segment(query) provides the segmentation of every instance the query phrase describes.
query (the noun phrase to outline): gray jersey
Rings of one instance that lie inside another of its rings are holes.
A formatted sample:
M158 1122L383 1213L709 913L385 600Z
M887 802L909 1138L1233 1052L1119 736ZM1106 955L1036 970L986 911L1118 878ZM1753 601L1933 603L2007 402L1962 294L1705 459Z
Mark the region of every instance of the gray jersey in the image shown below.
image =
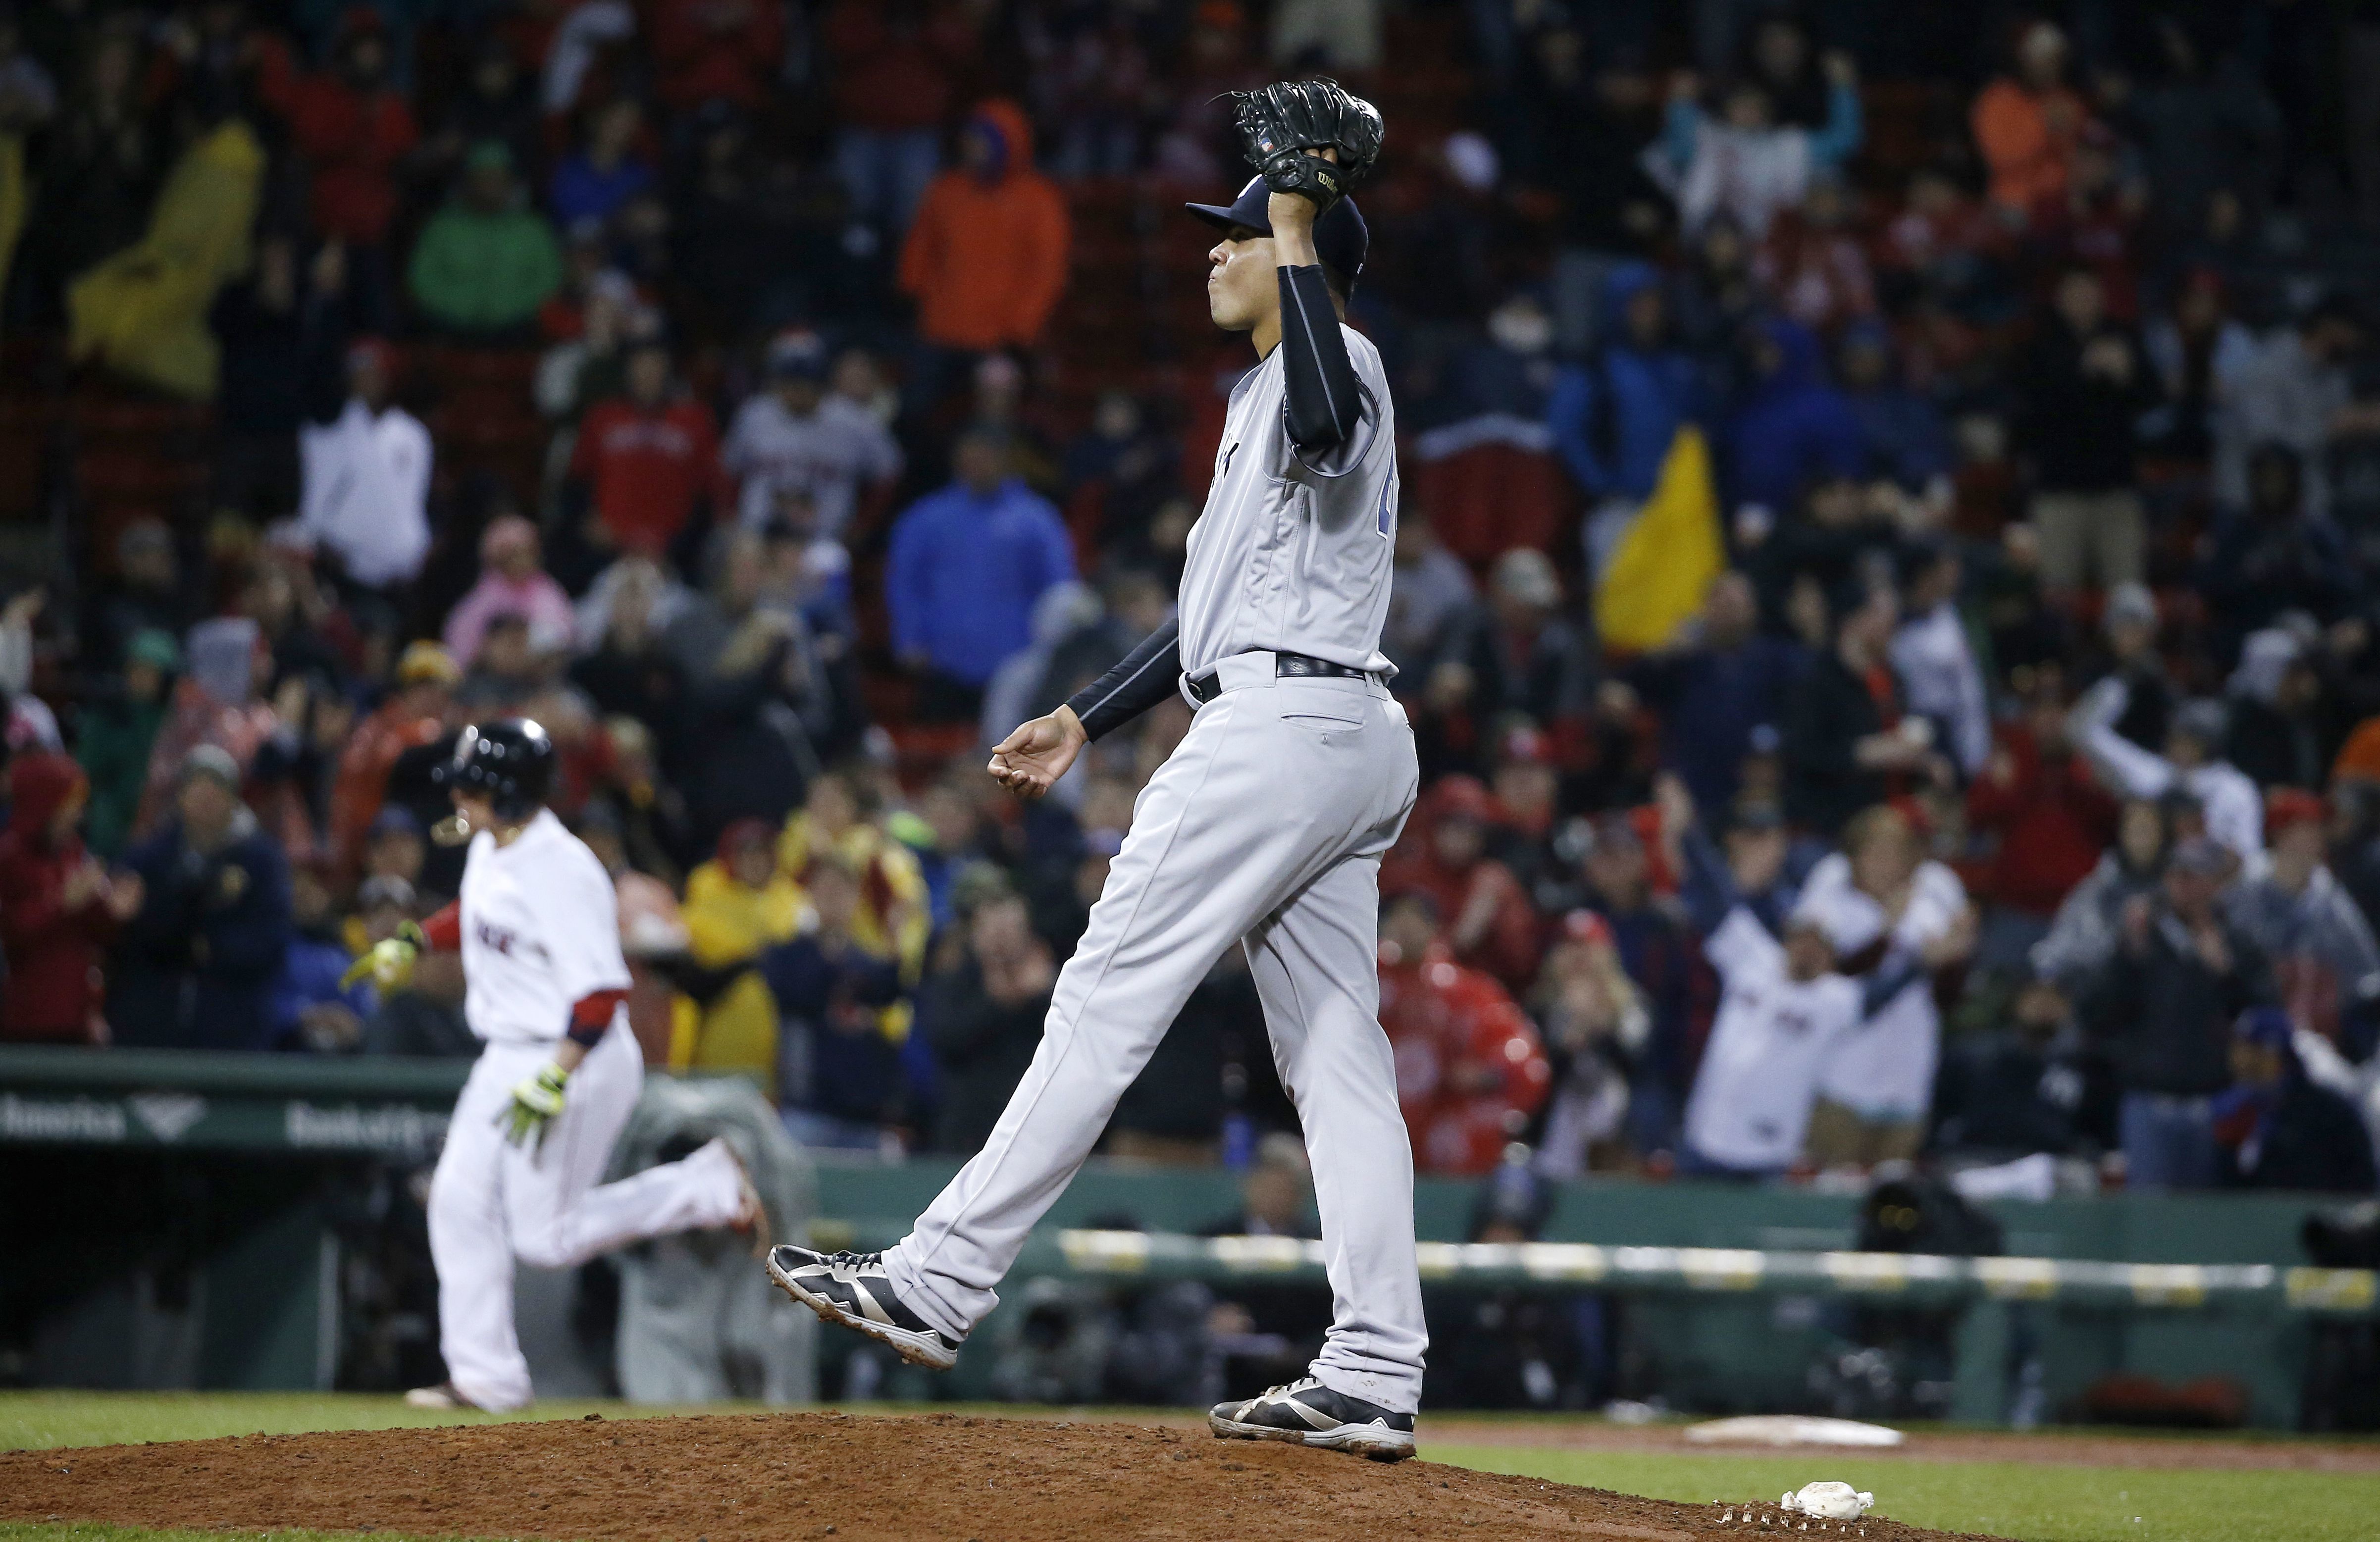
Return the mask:
M1189 533L1178 609L1180 661L1186 674L1198 676L1224 657L1254 650L1293 651L1388 676L1396 671L1378 647L1389 605L1399 488L1393 408L1378 351L1366 337L1341 326L1357 379L1367 395L1362 423L1350 443L1325 455L1302 456L1286 435L1283 348L1278 347L1234 387L1206 508Z

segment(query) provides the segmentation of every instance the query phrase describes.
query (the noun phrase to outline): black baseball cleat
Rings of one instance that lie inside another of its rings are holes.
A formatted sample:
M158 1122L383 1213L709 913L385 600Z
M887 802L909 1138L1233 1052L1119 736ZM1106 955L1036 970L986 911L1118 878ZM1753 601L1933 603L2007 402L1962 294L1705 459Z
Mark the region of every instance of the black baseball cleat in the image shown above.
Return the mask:
M1270 1389L1257 1398L1216 1405L1209 1413L1209 1428L1217 1438L1275 1440L1347 1451L1382 1462L1396 1462L1415 1454L1414 1415L1391 1413L1381 1406L1332 1390L1311 1378Z
M771 1248L766 1260L769 1276L780 1288L827 1322L845 1327L889 1345L907 1363L940 1370L952 1367L960 1345L929 1326L900 1302L882 1266L880 1253L839 1252L829 1255L788 1244Z

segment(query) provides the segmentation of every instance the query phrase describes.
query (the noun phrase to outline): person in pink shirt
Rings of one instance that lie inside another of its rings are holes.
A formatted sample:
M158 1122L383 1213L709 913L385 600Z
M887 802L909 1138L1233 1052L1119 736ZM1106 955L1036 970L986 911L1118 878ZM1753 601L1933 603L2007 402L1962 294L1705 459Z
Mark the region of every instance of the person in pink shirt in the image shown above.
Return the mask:
M491 622L500 614L516 614L526 619L532 646L541 653L566 650L573 643L576 616L565 589L542 569L540 539L535 526L517 514L505 514L491 521L480 540L480 578L449 613L444 631L445 646L458 667L468 671Z

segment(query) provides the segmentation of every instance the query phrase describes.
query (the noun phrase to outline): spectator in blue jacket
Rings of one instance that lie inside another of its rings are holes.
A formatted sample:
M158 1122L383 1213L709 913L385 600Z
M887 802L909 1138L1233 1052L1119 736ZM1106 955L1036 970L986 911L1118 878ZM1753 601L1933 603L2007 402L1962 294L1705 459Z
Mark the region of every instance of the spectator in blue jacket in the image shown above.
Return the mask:
M1888 479L1907 492L1923 493L1953 470L1953 452L1949 431L1938 410L1925 396L1908 388L1897 375L1897 359L1889 334L1882 322L1871 318L1855 321L1845 328L1837 350L1839 374L1850 409L1860 426L1865 451L1865 474L1871 479Z
M617 96L596 112L589 123L585 142L562 159L552 174L548 191L548 202L555 222L566 231L586 222L608 221L621 207L650 190L655 182L654 169L637 149L642 128L642 111L635 97Z
M1682 646L1646 655L1630 676L1645 700L1658 711L1662 725L1662 764L1682 779L1700 807L1728 807L1740 789L1742 764L1764 728L1773 738L1792 689L1807 662L1805 650L1795 641L1760 632L1758 599L1751 580L1740 571L1729 571L1713 582L1695 632Z
M955 480L951 485L918 501L899 518L892 534L886 589L897 654L919 678L915 714L924 722L971 722L979 712L984 687L1002 662L1030 644L1032 609L1046 589L1075 577L1070 538L1054 507L1011 473L1008 440L999 429L978 424L960 437L954 455Z
M119 965L111 985L109 1017L119 1043L150 1047L249 1050L267 1048L274 1033L273 997L292 933L291 881L285 855L241 801L239 767L227 751L200 745L183 763L174 818L125 858L144 882L144 904L122 929Z
M1603 335L1609 340L1586 361L1560 371L1546 412L1557 451L1594 510L1588 517L1588 549L1598 564L1651 492L1677 431L1695 415L1697 370L1693 359L1670 339L1670 309L1658 272L1647 263L1633 261L1616 267L1605 281Z
M1859 477L1865 468L1866 446L1862 426L1845 398L1826 379L1818 340L1807 328L1784 318L1768 318L1754 327L1749 345L1751 388L1730 430L1727 459L1730 496L1734 505L1759 504L1778 514L1797 507L1805 489L1829 477Z

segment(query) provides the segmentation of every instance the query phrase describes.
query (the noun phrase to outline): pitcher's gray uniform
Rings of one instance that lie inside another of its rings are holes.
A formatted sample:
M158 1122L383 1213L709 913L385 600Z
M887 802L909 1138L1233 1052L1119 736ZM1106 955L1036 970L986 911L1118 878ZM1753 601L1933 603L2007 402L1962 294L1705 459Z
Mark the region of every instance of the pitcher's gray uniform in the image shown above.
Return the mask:
M1333 455L1305 465L1284 430L1284 347L1278 347L1235 388L1206 508L1190 534L1179 610L1180 679L1186 693L1207 695L1186 736L1138 797L1131 827L1076 952L1059 975L1039 1051L986 1144L882 1262L904 1304L954 1341L983 1318L1027 1233L1070 1181L1195 986L1226 947L1245 946L1262 1000L1280 1075L1294 1099L1312 1157L1335 1318L1313 1374L1329 1389L1410 1415L1418 1404L1426 1336L1415 1254L1410 1152L1387 1040L1377 1021L1378 861L1400 832L1417 794L1417 762L1409 722L1383 682L1393 671L1378 646L1388 604L1398 494L1393 412L1378 351L1357 333L1341 328L1366 400L1358 431ZM1275 650L1366 673L1354 678L1281 675Z

